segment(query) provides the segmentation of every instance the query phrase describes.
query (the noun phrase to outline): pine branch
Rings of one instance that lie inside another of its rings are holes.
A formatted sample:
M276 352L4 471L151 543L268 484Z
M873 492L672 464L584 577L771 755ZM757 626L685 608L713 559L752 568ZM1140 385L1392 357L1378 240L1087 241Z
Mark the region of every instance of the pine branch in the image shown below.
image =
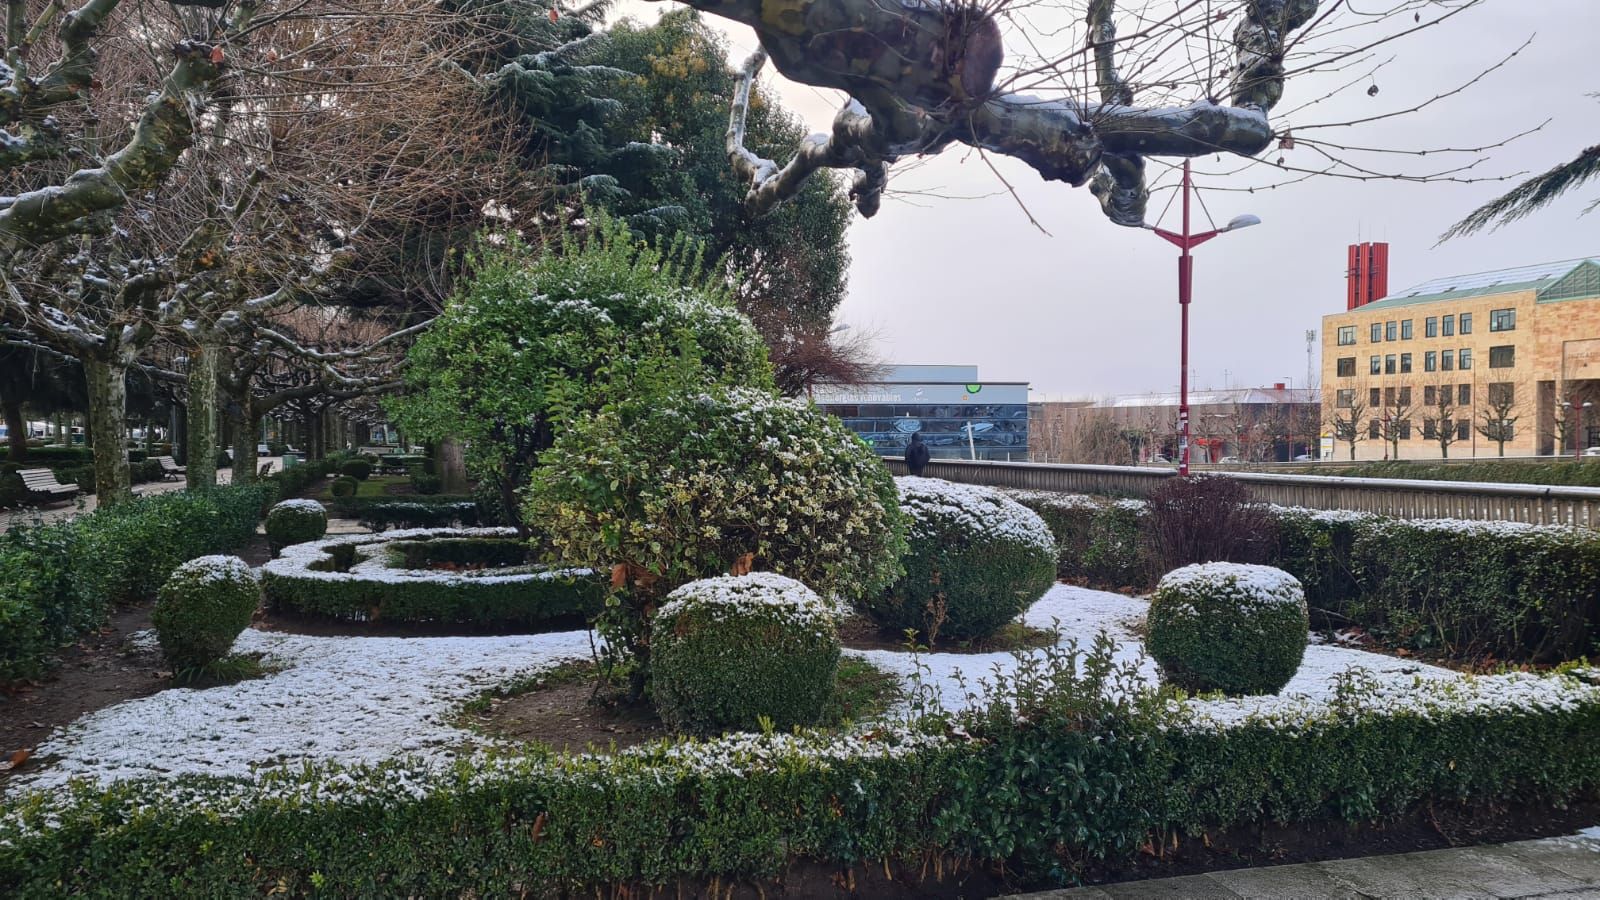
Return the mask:
M1575 159L1524 182L1512 190L1479 208L1445 232L1440 239L1441 243L1453 238L1472 234L1491 226L1496 228L1525 217L1548 205L1560 196L1600 174L1600 144L1585 150Z

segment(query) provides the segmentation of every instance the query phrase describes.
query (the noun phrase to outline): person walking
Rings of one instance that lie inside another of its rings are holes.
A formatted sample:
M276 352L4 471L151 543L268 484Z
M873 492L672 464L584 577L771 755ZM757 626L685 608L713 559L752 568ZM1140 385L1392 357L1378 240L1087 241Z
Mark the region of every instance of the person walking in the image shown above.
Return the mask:
M909 473L913 476L920 477L930 458L930 453L928 447L922 440L919 434L913 434L905 453L905 460Z

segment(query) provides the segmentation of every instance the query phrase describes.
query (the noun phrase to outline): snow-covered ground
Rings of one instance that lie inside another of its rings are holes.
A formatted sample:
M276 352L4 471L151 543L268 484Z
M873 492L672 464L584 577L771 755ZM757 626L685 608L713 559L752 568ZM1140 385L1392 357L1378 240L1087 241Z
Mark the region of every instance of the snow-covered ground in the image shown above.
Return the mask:
M79 775L107 782L126 778L182 774L246 775L258 767L296 765L306 761L375 762L398 755L445 763L466 745L484 740L450 724L458 704L508 678L590 655L590 635L581 631L526 636L422 638L317 637L247 630L234 646L235 652L261 652L282 669L263 678L201 690L176 688L97 711L59 731L37 749L38 770L13 778L12 790L47 788ZM1216 702L1216 720L1227 720L1276 704L1283 709L1324 702L1336 675L1352 667L1365 668L1391 689L1402 690L1416 678L1460 681L1463 677L1447 670L1342 647L1314 645L1307 649L1304 665L1280 697ZM1102 629L1117 641L1120 660L1139 660L1142 646L1130 627L1143 617L1146 603L1138 598L1057 585L1026 613L1026 622L1039 627L1059 626L1065 640L1076 638L1086 647ZM921 654L877 650L846 651L907 677L921 665L925 684L937 687L944 705L955 708L968 701L959 680L963 672L969 687L1017 664L1010 654ZM1153 685L1158 677L1153 663L1143 660L1140 673Z

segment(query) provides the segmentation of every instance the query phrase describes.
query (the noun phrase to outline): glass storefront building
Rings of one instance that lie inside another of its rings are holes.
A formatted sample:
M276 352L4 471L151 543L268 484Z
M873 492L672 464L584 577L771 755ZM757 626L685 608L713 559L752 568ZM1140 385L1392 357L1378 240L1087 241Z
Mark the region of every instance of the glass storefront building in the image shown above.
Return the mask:
M1022 382L979 382L976 366L907 366L893 366L883 381L862 385L819 385L812 393L817 406L835 415L870 444L879 455L901 456L912 435L920 433L933 457L1025 461L1028 457L1028 385Z

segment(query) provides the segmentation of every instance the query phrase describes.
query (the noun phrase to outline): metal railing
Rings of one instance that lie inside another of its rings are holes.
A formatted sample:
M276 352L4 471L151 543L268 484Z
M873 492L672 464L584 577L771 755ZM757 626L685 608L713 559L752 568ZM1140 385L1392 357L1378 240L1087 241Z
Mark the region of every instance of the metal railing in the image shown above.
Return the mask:
M1315 509L1360 511L1405 518L1451 518L1600 527L1600 488L1557 486L1218 471L1207 473L1239 480L1256 500L1280 505ZM931 460L923 474L951 481L1002 487L1125 497L1146 497L1177 472L1166 468L952 460ZM885 461L895 474L907 474L902 458L888 456Z

